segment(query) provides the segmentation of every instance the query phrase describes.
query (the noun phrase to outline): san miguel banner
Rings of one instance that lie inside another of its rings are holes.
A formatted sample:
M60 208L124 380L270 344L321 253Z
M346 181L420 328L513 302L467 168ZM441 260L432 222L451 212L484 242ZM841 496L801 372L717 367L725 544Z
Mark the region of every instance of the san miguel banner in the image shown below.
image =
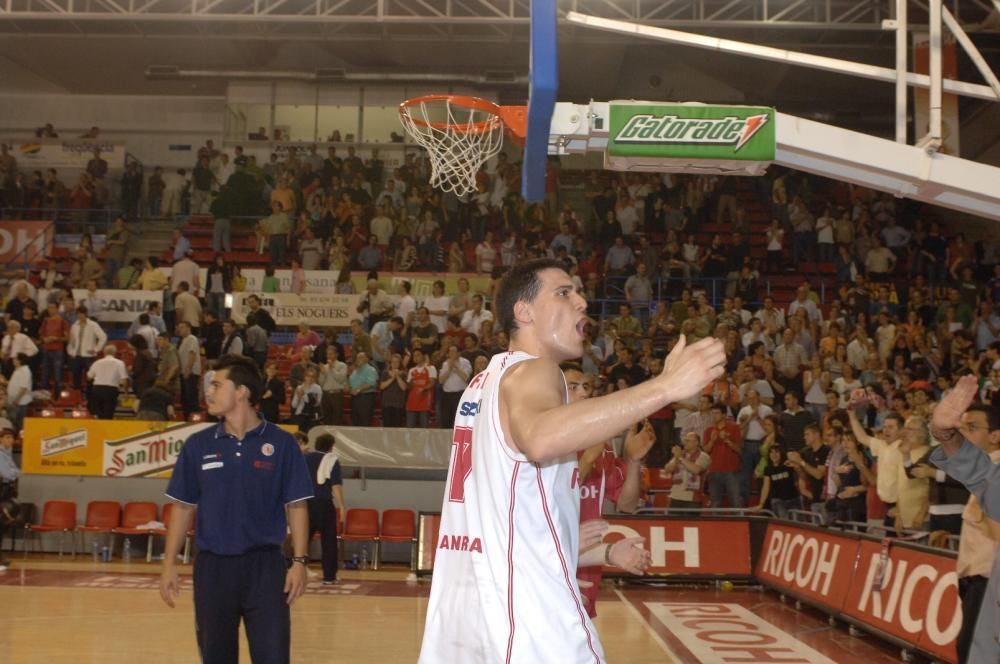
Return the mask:
M163 291L122 290L118 289L99 289L94 292L101 306L101 311L94 317L99 321L109 323L131 323L142 313L146 312L150 303L162 304L163 296ZM72 289L74 300L79 304L89 296L89 292L84 289ZM50 292L44 289L39 291L38 298L40 304L44 305Z
M133 420L96 420L27 418L25 422L22 458L23 471L28 474L119 477L165 478L170 476L180 451L188 437L197 432L218 424L210 422L153 422ZM295 427L283 427L294 432Z
M617 516L604 517L611 524L605 541L612 542L625 537L644 537L652 556L652 565L646 574L655 575L725 576L729 578L751 575L749 522L745 520L696 520ZM436 549L464 545L461 540L439 532L440 514L421 513L418 526L418 573L432 573ZM613 574L621 571L608 567L605 572Z
M51 246L54 238L54 224L50 221L5 220L0 226L0 264L11 265L33 262L40 259Z
M362 318L363 314L357 312L362 296L309 293L298 295L290 293L258 293L263 308L267 310L279 326L294 326L303 321L312 326L325 327L347 327L353 318ZM243 325L250 310L247 300L252 293L236 293L233 298L231 318L238 323Z
M903 544L893 544L884 549L879 541L826 529L813 529L778 523L769 523L755 574L757 579L770 587L800 598L834 615L851 621L867 630L886 636L948 662L956 662L955 643L962 622L954 558L928 550Z
M774 160L776 151L775 114L774 108L741 106L717 106L698 104L668 104L648 102L611 101L610 106L608 157L642 157L674 159L695 159L768 162Z

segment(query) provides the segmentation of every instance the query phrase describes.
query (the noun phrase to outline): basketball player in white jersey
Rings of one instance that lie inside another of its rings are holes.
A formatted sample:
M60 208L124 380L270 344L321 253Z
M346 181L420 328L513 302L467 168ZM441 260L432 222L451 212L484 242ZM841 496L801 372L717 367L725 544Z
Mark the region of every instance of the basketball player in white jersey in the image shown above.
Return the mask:
M577 565L611 564L640 574L650 556L632 541L623 540L610 547L594 547L579 557L579 486L576 453L611 437L671 402L693 397L724 371L725 354L721 342L709 337L688 347L682 339L669 354L663 374L629 389L569 404L560 362L582 356L587 305L558 261L542 259L514 265L498 288L493 311L499 328L510 334L510 351L493 357L486 370L474 377L462 397L455 420L453 454L445 492L433 580L420 658L420 664L549 663L605 662L603 650L582 601L575 577Z

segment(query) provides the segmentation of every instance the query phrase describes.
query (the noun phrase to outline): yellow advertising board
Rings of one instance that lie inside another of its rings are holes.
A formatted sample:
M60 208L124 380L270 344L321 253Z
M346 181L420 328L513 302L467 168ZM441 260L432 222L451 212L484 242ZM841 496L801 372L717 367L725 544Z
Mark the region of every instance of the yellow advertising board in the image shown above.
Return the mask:
M217 425L212 422L155 422L132 420L108 420L41 418L26 418L24 429L22 460L23 472L29 474L69 475L80 476L169 478L181 448L188 437L197 432ZM281 426L289 431L295 431L296 427Z

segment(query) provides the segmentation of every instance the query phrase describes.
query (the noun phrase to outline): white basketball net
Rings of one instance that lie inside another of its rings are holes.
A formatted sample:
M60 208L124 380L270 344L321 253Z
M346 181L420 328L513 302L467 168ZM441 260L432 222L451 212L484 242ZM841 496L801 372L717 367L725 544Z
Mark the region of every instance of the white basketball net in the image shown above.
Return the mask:
M451 191L460 196L476 192L476 175L484 163L498 153L503 145L504 123L497 115L487 111L454 103L447 98L401 107L401 121L412 139L428 151L432 169L430 180L430 185L445 191Z

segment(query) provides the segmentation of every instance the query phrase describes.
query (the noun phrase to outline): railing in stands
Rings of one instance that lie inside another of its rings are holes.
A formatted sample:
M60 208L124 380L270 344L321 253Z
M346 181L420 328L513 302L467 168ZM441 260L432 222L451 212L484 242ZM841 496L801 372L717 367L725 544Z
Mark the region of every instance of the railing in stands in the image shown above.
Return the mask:
M103 209L40 208L0 208L0 219L50 220L65 227L75 225L79 227L73 232L82 232L82 228L86 226L92 226L103 229L110 225L116 217L122 215L122 210L113 208ZM57 230L63 230L57 226Z

